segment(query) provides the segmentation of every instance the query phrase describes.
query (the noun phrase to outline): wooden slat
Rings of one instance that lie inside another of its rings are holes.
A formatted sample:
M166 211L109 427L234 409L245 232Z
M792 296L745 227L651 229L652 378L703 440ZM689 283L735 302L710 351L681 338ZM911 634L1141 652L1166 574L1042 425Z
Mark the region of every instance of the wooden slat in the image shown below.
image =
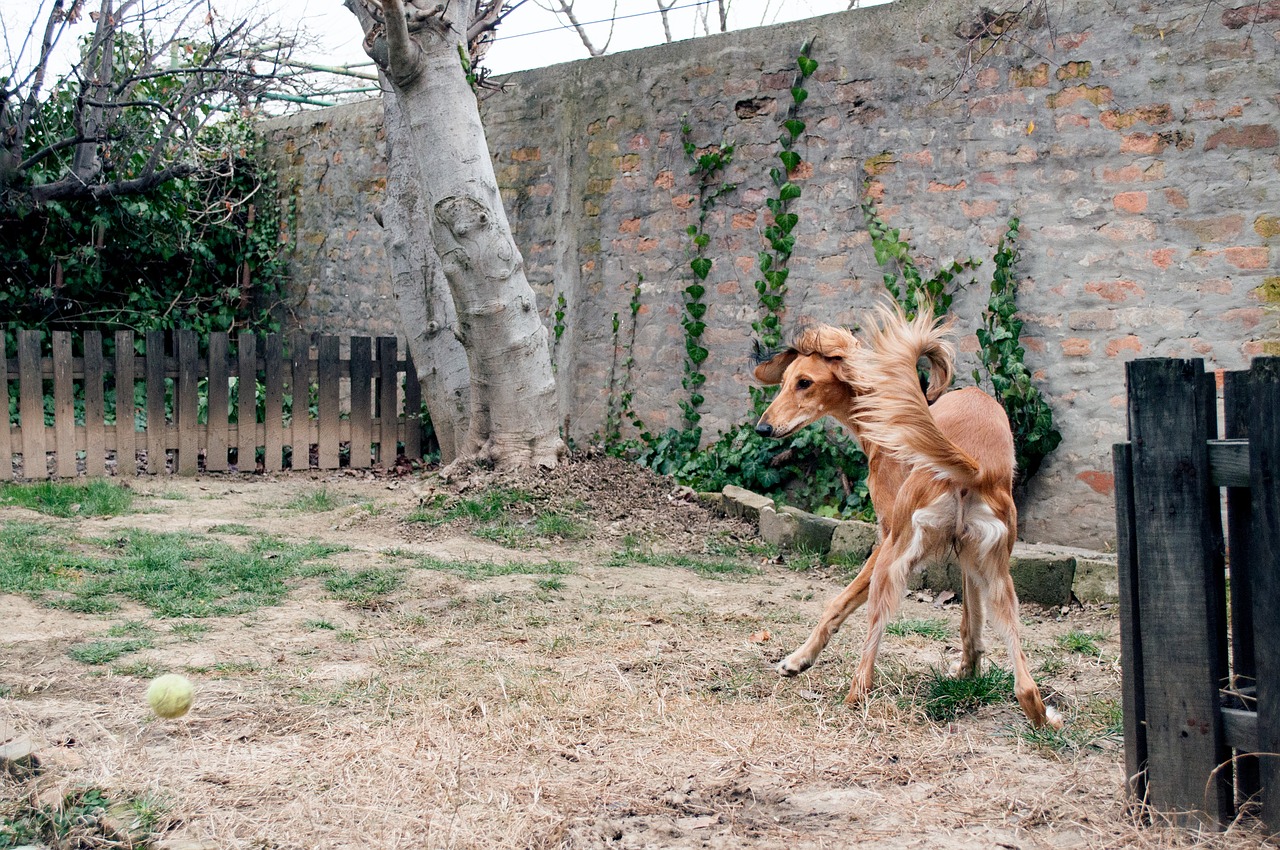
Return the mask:
M194 475L198 473L199 438L198 407L199 341L194 331L189 329L176 330L178 373L175 390L175 415L178 437L178 451L176 472L181 475Z
M61 478L71 478L77 476L74 398L74 382L72 374L72 358L71 335L68 331L54 331L52 335L52 353L54 380L54 415L56 475Z
M83 333L84 355L84 388L85 410L84 423L86 439L85 472L88 477L99 477L105 475L106 446L105 441L104 366L101 331L90 330Z
M416 460L422 458L422 425L421 418L422 400L421 387L411 355L406 348L404 388L404 412L405 434L404 439L406 456Z
M1253 531L1250 552L1255 634L1255 657L1257 680L1258 722L1257 753L1280 754L1280 617L1276 616L1280 608L1280 358L1266 357L1254 359L1250 372L1250 409L1249 429ZM1269 832L1280 833L1280 759L1273 755L1259 760L1263 807L1262 816Z
M1231 758L1223 732L1218 693L1227 673L1224 570L1217 492L1209 473L1207 440L1216 437L1213 385L1200 360L1139 359L1128 363L1129 415L1138 582L1137 608L1140 612L1148 749L1148 801L1180 822L1230 823L1233 809L1232 773L1216 769Z
M44 394L40 350L41 335L39 331L21 330L18 334L18 353L20 384L20 421L22 433L23 477L29 479L46 478L48 474L45 453L45 433L43 403Z
M135 365L134 336L132 331L117 331L115 335L116 348L115 355L116 419L115 436L117 475L132 477L137 474L135 406L134 394L135 380Z
M1118 563L1122 683L1122 710L1124 729L1126 786L1134 801L1145 801L1147 788L1147 766L1148 754L1143 666L1141 612L1137 605L1138 583L1135 520L1133 499L1131 447L1127 442L1113 446L1113 456L1117 528L1117 559Z
M254 334L242 332L237 337L238 375L237 438L237 471L251 473L256 471L257 427L257 400L256 396L257 378L257 338Z
M13 477L13 446L11 437L10 408L9 402L10 398L8 360L0 350L0 414L3 418L0 428L0 481L7 481Z
M264 472L276 472L282 469L282 454L285 437L283 422L284 369L283 340L279 334L271 334L266 337L264 348L264 376L265 392L264 431Z
M1209 459L1212 478L1215 485L1221 487L1248 487L1249 479L1249 452L1247 439L1228 439L1224 440L1208 440ZM1227 372L1224 377L1231 374Z
M1230 747L1245 753L1252 753L1258 751L1258 716L1256 712L1240 709L1223 708L1224 733ZM1237 770L1242 763L1257 765L1257 759L1241 756L1237 761Z
M292 412L290 441L291 449L291 468L295 470L310 468L309 408L310 372L310 336L303 333L294 333L290 338Z
M323 469L337 469L339 465L339 443L340 421L339 394L340 385L339 360L340 356L339 341L336 336L325 335L318 338L317 348L317 377L318 395L317 420L318 468Z
M146 379L146 473L158 474L166 471L165 439L167 435L165 365L165 332L161 330L146 331L145 375Z
M385 468L394 465L397 455L397 431L398 417L397 404L396 357L397 339L393 337L378 337L377 342L378 372L378 423L377 440L379 444L378 460Z
M350 465L354 468L369 468L371 461L372 367L372 346L370 337L352 337L350 341Z
M213 332L209 334L208 355L207 410L207 421L205 463L206 470L213 472L225 472L228 467L229 383L230 372L228 360L229 354L229 338L226 332Z
M1223 399L1224 405L1224 432L1234 452L1243 454L1243 462L1236 458L1229 462L1232 469L1244 468L1244 481L1226 484L1228 565L1230 582L1231 664L1232 684L1237 688L1252 685L1256 678L1250 545L1252 511L1248 477L1249 460L1247 439L1249 430L1250 404L1249 372L1245 371L1229 371L1224 373ZM1236 796L1239 801L1255 795L1261 790L1258 758L1239 756L1236 761ZM1217 472L1228 465L1218 458L1215 467L1215 482L1223 484L1223 477ZM1215 443L1209 445L1211 465L1215 463ZM1228 726L1228 740L1232 747L1240 749L1241 745L1233 740ZM1256 717L1253 735L1256 743Z

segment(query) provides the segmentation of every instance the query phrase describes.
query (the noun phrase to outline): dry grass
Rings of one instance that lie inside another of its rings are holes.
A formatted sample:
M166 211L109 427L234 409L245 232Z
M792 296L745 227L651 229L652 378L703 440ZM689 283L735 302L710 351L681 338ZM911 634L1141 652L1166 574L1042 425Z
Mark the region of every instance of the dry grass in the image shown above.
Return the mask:
M835 579L765 564L758 575L704 576L678 566L607 566L622 546L597 528L593 541L550 553L577 566L548 588L537 574L475 577L411 567L389 530L417 504L374 486L326 485L353 500L380 499L383 510L337 529L332 516L289 514L278 527L252 513L266 501L285 504L291 494L247 486L243 497L209 501L207 524L242 523L299 540L328 536L352 547L332 559L338 569L354 572L396 566L403 583L376 607L335 599L322 576L297 579L285 603L246 615L203 619L207 632L156 625L154 646L126 659L156 670L186 670L198 684L197 705L186 719L161 722L148 714L141 696L147 681L124 667L101 675L67 657L64 648L121 620L50 610L18 597L0 597L0 615L16 626L0 650L0 740L21 732L40 740L48 769L32 780L0 780L0 805L34 794L46 801L87 785L162 803L157 831L165 840L202 839L211 847L280 848L833 848L846 846L959 848L1260 847L1262 841L1244 826L1220 836L1146 826L1123 805L1122 751L1109 736L1058 749L1027 739L1025 723L1013 702L989 706L945 724L928 721L922 705L927 677L956 654L949 642L910 634L886 640L878 690L856 711L842 704L863 626L857 617L814 670L797 680L778 679L769 665L803 636ZM1099 702L1118 697L1114 637L1099 642L1102 657L1065 654L1045 684L1077 729L1095 722ZM1109 613L1092 611L1031 622L1026 643L1035 658L1050 656L1070 629L1117 634ZM491 543L438 538L409 554L492 559ZM958 634L958 612L908 601L904 616L946 620ZM129 522L164 521L148 514Z

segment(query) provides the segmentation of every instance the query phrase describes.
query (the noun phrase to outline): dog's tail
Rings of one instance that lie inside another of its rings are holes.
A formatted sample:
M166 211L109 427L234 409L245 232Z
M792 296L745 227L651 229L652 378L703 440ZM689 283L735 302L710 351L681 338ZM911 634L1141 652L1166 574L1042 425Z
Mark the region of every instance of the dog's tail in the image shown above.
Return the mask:
M981 473L978 461L953 443L937 428L928 404L942 394L951 383L955 350L950 340L950 322L938 323L929 309L921 310L914 320L908 321L898 307L878 306L866 325L867 348L857 359L855 380L859 393L855 417L860 440L876 446L912 466L932 469L938 478L953 480L962 487L976 485ZM916 364L923 358L931 365L927 398L920 385Z

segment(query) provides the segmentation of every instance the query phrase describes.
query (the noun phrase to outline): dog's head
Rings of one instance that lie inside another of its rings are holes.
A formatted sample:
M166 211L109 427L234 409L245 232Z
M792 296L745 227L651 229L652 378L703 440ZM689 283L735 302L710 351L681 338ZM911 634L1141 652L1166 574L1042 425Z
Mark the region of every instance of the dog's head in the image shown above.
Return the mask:
M757 423L756 431L765 436L784 437L825 416L850 412L856 393L854 365L861 344L850 332L836 327L820 325L800 331L790 348L761 359L754 371L755 378L765 385L779 385L781 390Z

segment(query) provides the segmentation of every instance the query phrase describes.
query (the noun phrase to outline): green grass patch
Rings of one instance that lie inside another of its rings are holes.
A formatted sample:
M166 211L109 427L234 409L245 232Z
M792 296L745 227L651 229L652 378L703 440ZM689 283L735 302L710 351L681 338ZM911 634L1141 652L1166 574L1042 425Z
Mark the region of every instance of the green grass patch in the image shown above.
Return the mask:
M351 504L351 499L333 493L323 486L322 488L316 490L300 494L284 504L284 507L293 511L318 513L330 511L347 504Z
M651 566L689 570L699 575L707 577L745 577L758 574L760 569L737 559L724 557L704 557L673 553L658 553L627 547L610 555L607 565L613 567Z
M263 533L258 530L246 525L238 523L226 523L212 526L208 529L209 533L226 534L240 536L254 536Z
M1105 632L1089 632L1073 629L1056 639L1058 646L1069 652L1096 657L1100 657L1103 653L1096 643L1106 638Z
M429 556L420 556L414 562L414 566L421 569L449 572L469 580L480 580L498 576L515 575L560 575L572 573L575 569L573 564L554 560L537 563L499 562L478 560L452 561Z
M323 619L312 619L304 622L303 627L311 631L338 631L338 626L331 622Z
M256 540L244 551L204 536L180 533L159 533L130 528L111 538L81 541L46 526L27 523L10 523L0 526L0 591L24 594L50 606L91 613L105 613L117 609L122 599L140 603L160 617L200 617L233 615L282 601L287 591L287 580L304 572L309 562L341 549L321 544L291 544L272 539Z
M76 645L69 648L66 653L72 659L88 665L100 665L107 664L127 654L149 648L154 644L150 638L122 638L120 639L104 639Z
M502 518L514 507L531 503L533 496L528 492L512 488L493 488L473 497L451 497L446 494L437 494L406 516L406 521L438 525L460 520L482 523L493 522Z
M130 512L133 501L133 492L127 488L103 479L93 479L83 483L64 483L49 481L30 483L10 483L0 484L0 505L15 505L60 518L115 516Z
M401 587L403 583L403 570L387 568L370 568L365 570L340 572L326 579L325 588L331 595L340 600L355 605L365 607L382 604L390 594Z
M934 721L945 722L990 704L1005 702L1013 699L1013 675L1009 672L991 665L984 673L970 677L954 678L941 671L934 671L926 682L923 709L928 717Z
M121 798L101 789L92 787L72 790L54 802L39 803L35 794L21 796L16 799L0 802L0 847L45 846L62 848L131 847L149 846L148 838L166 816L168 809L161 799L150 794Z
M888 624L886 630L890 635L903 636L917 635L933 640L947 640L952 634L948 621L944 618L935 619L901 619Z

